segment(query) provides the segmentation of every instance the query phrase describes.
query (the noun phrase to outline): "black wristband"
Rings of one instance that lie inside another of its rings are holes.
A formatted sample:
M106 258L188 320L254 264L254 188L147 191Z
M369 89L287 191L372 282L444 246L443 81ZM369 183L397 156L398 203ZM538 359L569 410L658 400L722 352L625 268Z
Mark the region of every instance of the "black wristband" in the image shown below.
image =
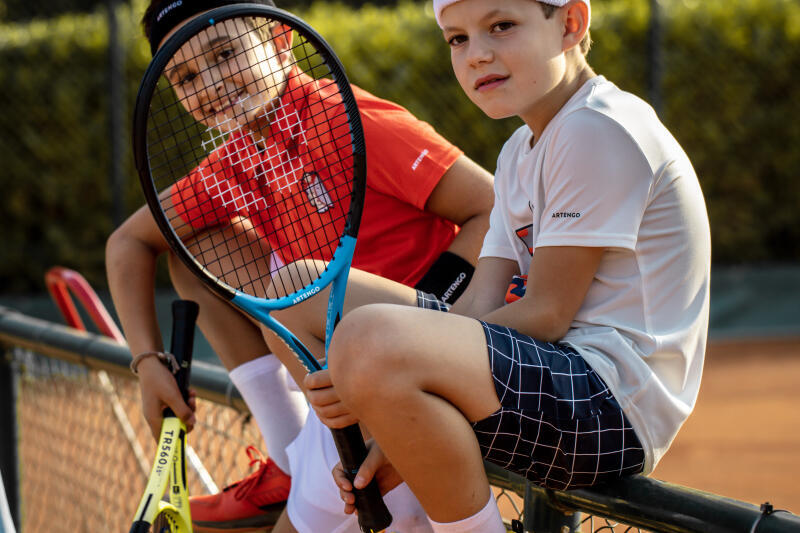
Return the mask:
M453 303L465 291L474 271L474 267L467 261L459 256L446 250L439 256L419 282L415 285L416 289L433 294L445 303Z

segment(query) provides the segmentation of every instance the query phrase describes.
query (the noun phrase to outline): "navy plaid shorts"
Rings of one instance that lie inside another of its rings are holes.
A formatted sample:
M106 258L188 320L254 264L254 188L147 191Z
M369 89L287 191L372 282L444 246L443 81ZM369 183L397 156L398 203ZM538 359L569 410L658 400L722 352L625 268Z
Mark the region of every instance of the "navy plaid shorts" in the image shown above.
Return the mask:
M644 453L640 442L618 403L604 382L575 350L567 345L542 342L508 328L482 322L486 338L494 384L501 407L490 416L472 424L484 458L545 488L564 490L594 485L641 472L644 466ZM445 310L440 304L431 303L432 295L418 295L418 305L423 308Z
M450 305L440 300L433 294L424 292L420 290L417 290L417 306L424 309L428 309L446 312L450 311Z

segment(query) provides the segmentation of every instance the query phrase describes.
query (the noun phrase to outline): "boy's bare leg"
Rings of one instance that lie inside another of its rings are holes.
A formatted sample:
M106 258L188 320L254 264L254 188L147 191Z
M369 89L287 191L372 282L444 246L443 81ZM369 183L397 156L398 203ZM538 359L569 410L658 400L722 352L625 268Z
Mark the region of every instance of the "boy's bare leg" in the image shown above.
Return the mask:
M311 298L286 309L272 313L275 318L285 326L321 361L324 357L324 341L329 289L327 288ZM358 269L351 269L348 278L347 289L343 312L345 316L354 309L372 303L390 303L406 306L416 307L417 303L415 290L404 285ZM287 368L294 379L301 387L307 371L291 350L273 333L263 326L263 332L274 352Z
M214 293L185 266L174 254L170 253L168 257L168 264L173 286L180 296L196 301L200 307L200 313L198 317L198 326L224 365L229 371L238 366L270 352L257 324L245 314Z
M272 530L271 529L272 533L298 533L291 522L288 516L288 512L284 509Z
M472 516L484 508L489 497L489 488L480 451L470 423L487 417L500 407L492 380L483 328L478 321L461 316L415 308L379 304L360 308L346 315L337 329L329 354L331 375L339 397L369 429L393 464L418 498L430 517L437 522L453 522Z
M230 370L267 353L274 352L287 368L294 379L300 386L307 371L300 361L280 339L266 327L262 326L208 289L174 254L169 254L169 269L173 284L179 295L197 301L200 306L198 325L226 368ZM289 329L321 361L324 357L324 340L329 287L314 296L287 309L272 312L272 316ZM391 303L416 307L416 291L402 284L353 268L349 274L343 314L355 308L372 303Z
M231 379L246 401L266 445L269 456L285 474L289 472L289 461L285 449L296 438L303 426L308 412L308 407L302 393L289 388L288 375L276 357L272 356L258 325L232 305L212 292L174 256L170 253L169 266L174 287L181 296L198 302L200 309L198 320L199 327L230 374Z

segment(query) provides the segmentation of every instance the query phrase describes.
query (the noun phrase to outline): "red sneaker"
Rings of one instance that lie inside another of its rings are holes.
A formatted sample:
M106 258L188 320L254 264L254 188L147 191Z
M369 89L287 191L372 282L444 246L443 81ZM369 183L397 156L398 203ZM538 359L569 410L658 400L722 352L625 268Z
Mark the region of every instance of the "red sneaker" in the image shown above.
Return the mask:
M286 504L290 489L291 478L277 467L271 459L264 460L263 456L254 446L248 446L246 451L250 459L250 467L258 465L257 470L242 480L226 487L219 494L190 497L190 510L195 533L236 533L252 531L271 531Z

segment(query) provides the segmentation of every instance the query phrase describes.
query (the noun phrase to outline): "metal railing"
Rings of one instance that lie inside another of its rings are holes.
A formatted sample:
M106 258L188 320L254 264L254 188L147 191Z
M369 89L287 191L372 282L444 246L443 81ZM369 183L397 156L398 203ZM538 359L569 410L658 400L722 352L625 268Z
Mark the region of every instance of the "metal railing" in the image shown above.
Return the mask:
M135 450L137 442L149 459L155 445L139 412L138 386L127 368L131 357L126 346L109 338L27 316L14 310L0 306L0 394L0 463L10 506L22 533L93 530L98 525L113 532L125 527L147 475ZM543 490L512 474L487 463L489 478L496 491L503 514L513 531L566 533L576 531L730 532L800 532L800 517L785 511L777 511L643 477L634 477L610 485L566 492ZM260 438L241 398L223 368L200 361L193 365L192 384L199 394L198 426L189 439L212 477L220 486L236 480L246 474L246 463L237 451ZM195 472L189 488L196 493L205 493L207 487ZM129 429L114 416L115 406L128 414ZM109 376L108 383L98 377L101 370Z

